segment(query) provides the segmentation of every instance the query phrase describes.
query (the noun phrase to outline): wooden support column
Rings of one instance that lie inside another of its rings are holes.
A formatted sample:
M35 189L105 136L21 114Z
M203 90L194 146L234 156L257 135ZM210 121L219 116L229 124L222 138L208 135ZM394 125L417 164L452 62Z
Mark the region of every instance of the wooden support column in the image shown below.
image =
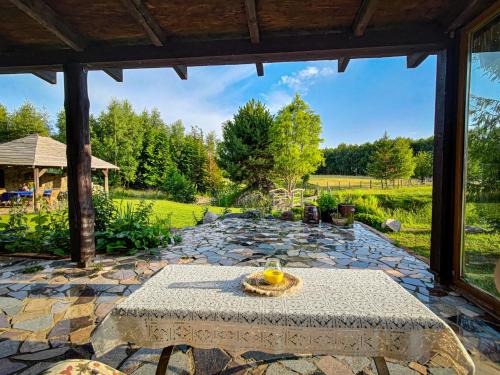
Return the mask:
M434 141L433 191L432 204L432 221L430 267L437 277L438 281L443 284L448 284L453 280L454 248L461 245L455 241L453 236L454 224L454 212L457 204L462 204L455 199L454 186L456 162L456 150L458 99L458 50L457 39L451 42L448 48L439 52L437 58L436 95Z
M92 202L91 169L91 154L89 124L89 102L87 88L87 69L84 64L74 63L68 63L63 66L64 75L67 153L68 195L71 253L71 260L82 266L88 266L95 254L94 219L94 210Z
M38 196L40 187L39 182L39 176L40 178L39 172L39 168L37 167L36 166L33 170L34 189L33 190L33 205L34 211L37 211L39 207L38 206Z
M103 169L102 172L104 176L104 189L106 194L109 193L109 170L107 169Z

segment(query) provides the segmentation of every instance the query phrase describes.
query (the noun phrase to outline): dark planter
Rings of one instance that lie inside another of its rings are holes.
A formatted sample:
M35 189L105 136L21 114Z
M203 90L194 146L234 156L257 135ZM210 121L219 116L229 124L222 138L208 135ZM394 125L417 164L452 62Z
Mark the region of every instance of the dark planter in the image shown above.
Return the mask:
M355 214L355 206L351 204L338 204L338 210L342 217L347 217Z
M336 211L332 209L325 209L320 211L321 221L324 222L330 223L332 222L332 218L331 215Z
M319 209L317 206L311 205L306 205L304 208L303 222L305 223L314 224L318 224L320 218Z

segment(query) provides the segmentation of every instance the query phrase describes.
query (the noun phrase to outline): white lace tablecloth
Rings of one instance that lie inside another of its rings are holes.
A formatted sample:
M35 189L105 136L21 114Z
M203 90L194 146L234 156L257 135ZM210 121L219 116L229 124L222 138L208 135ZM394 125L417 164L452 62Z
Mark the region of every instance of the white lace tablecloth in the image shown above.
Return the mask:
M113 309L94 333L92 341L97 357L122 343L131 342L142 347L161 348L176 344L185 344L200 348L222 348L234 353L255 350L273 353L301 353L392 358L398 360L424 362L438 353L448 358L460 374L474 374L473 362L452 330L430 310L382 271L326 269L289 269L291 273L302 278L304 287L294 294L284 297L266 297L250 296L241 290L240 283L243 277L257 270L253 267L240 267L174 265L166 267Z

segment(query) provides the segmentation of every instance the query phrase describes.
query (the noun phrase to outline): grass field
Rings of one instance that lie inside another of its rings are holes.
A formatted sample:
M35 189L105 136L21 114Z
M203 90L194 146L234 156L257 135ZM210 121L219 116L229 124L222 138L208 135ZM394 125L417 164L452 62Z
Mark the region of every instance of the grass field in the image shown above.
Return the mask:
M153 215L159 218L166 218L171 214L172 227L180 228L196 224L193 215L194 214L199 220L203 214L204 206L193 204L180 203L167 200L145 200L148 201L153 202ZM129 199L116 199L115 201L118 206L130 203L134 205L139 203L140 199L127 198ZM209 210L218 214L222 214L225 208L209 206ZM230 211L236 212L237 208Z
M153 216L164 219L169 217L171 213L171 222L173 227L180 228L187 226L191 226L195 224L195 220L192 213L198 218L202 217L204 206L193 204L180 203L166 200L160 200L147 199L148 202L153 202ZM139 203L141 199L130 198L125 199L116 199L114 200L117 206L124 206L128 203L134 205ZM220 214L224 211L225 208L209 206L210 211ZM3 214L0 218L0 223L4 223L8 221L8 216ZM238 209L232 209L232 212L236 212ZM28 216L34 216L34 213Z
M309 184L321 187L328 187L334 189L347 189L354 188L361 189L366 188L368 189L381 188L381 181L365 176L350 176L328 175L310 175ZM400 179L402 180L397 180L393 183L389 182L389 188L398 187L414 187L422 186L421 181L414 179ZM428 182L424 185L431 185Z

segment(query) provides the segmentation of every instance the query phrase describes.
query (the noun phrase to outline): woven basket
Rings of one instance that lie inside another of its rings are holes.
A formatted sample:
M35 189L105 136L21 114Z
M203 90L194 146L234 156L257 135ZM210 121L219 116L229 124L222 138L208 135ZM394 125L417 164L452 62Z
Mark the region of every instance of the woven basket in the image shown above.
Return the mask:
M242 286L243 290L249 293L261 295L263 296L274 297L292 293L298 290L302 287L302 280L299 278L284 271L283 281L281 283L273 285L266 282L263 276L263 271L259 271L249 275L244 279L242 281Z

